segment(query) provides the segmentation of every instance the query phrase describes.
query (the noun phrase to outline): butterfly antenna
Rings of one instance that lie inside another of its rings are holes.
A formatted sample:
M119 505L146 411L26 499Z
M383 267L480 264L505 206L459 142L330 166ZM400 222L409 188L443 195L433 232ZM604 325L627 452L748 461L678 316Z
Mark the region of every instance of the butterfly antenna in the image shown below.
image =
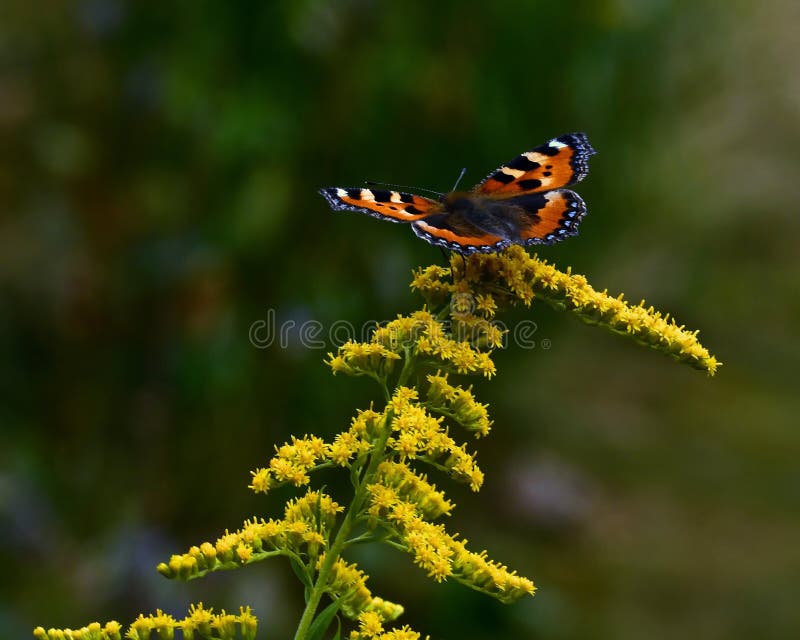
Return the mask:
M455 191L458 186L458 185L465 174L467 168L466 167L462 168L462 169L460 174L454 185L453 189L450 191Z
M405 189L413 191L418 191L427 192L435 195L440 198L444 196L444 194L431 189L422 188L382 182L370 181L365 181L365 184L369 186L379 186L390 187L400 189Z

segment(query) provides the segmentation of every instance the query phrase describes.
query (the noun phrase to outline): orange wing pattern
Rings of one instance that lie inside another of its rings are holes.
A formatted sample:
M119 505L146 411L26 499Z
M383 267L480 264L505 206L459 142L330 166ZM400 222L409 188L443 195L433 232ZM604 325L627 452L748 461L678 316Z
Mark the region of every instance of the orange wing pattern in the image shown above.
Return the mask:
M435 214L423 220L412 223L412 228L415 234L435 246L439 246L463 254L496 252L510 245L512 241L496 232L487 231L469 220L466 216L451 213Z
M572 133L551 140L545 144L518 156L492 173L474 188L473 193L495 197L509 197L525 193L541 192L559 188L573 184L583 179L588 171L588 158L595 153L584 133Z
M333 210L347 210L365 213L374 217L395 222L413 222L443 210L439 202L421 196L386 190L375 190L364 188L326 188L319 190Z
M411 224L415 234L432 244L464 254L496 252L512 244L527 246L537 244L551 244L577 234L577 228L586 211L586 206L580 196L571 190L561 189L542 193L533 193L500 200L474 199L460 203L460 208L433 215Z
M584 133L572 133L552 139L547 143L520 155L491 174L469 192L453 192L436 200L421 196L396 191L361 188L327 188L319 190L333 209L355 211L388 221L410 223L415 234L431 244L464 254L496 252L512 244L528 245L553 243L577 234L577 228L586 211L585 203L577 193L561 187L583 180L588 171L588 158L595 153Z
M520 202L520 206L525 210L525 214L519 218L519 229L520 243L526 246L534 244L550 244L578 234L577 228L586 211L586 205L580 196L571 190L561 189L533 196L523 196L520 200L533 197L541 198L541 202L531 203Z

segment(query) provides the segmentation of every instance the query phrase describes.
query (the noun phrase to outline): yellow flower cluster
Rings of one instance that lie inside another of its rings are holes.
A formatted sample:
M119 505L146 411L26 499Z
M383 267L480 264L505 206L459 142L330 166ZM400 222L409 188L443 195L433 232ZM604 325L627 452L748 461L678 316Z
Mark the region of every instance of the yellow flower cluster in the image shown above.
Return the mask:
M488 352L481 351L475 348L465 339L455 339L440 335L428 335L421 336L417 344L416 353L422 356L433 367L454 371L460 374L480 374L487 378L491 378L496 372L495 366ZM437 323L437 333L444 332L441 323ZM496 346L492 343L490 347Z
M445 497L444 493L436 489L435 485L428 482L426 476L414 473L406 464L388 461L383 461L377 469L377 482L396 491L398 495L414 504L426 518L432 520L444 515L450 515L454 505Z
M337 558L333 565L332 572L327 589L333 599L340 598L340 609L345 616L355 619L364 613L368 612L382 622L393 621L405 612L402 606L374 596L366 586L367 576L354 563L348 563L341 558ZM324 555L318 559L317 568L321 566L324 560Z
M332 443L328 444L320 438L314 437L292 438L292 442L276 448L276 453L266 468L260 468L250 472L253 478L250 488L257 493L267 493L273 489L290 482L296 486L307 485L311 480L309 473L314 471L335 465L345 467L352 458L369 453L380 428L380 422L384 420L384 415L368 409L358 413L347 431L338 434Z
M334 374L341 372L352 376L367 375L383 380L393 371L395 362L401 359L400 354L374 342L364 343L349 341L340 347L338 355L329 354L330 358L328 363L331 367Z
M250 488L259 493L266 493L276 487L291 482L297 486L309 484L311 472L333 465L348 466L354 458L361 459L370 453L386 419L391 414L391 436L388 440L388 449L398 454L401 459L410 458L420 459L446 471L457 480L468 483L475 492L483 484L483 474L464 445L458 445L442 424L444 416L451 419L478 435L486 435L490 427L486 406L476 402L470 391L449 384L446 376L438 375L428 376L429 386L426 404L419 403L417 390L406 387L399 387L383 414L371 409L359 412L348 430L337 435L330 444L317 437L292 438L291 442L278 447L268 466L251 472L252 480ZM443 416L436 418L428 413L426 406Z
M471 552L466 548L466 542L448 534L443 526L426 521L425 514L415 501L407 500L394 488L376 483L369 486L370 500L369 515L394 534L401 543L402 548L414 556L414 562L427 572L428 576L438 581L451 577L477 590L490 595L504 602L512 602L525 595L533 595L535 588L533 582L510 571L505 566L487 559L485 551L479 554Z
M399 454L401 459L416 458L447 472L456 480L469 483L472 490L477 492L482 485L484 476L477 465L474 456L467 451L465 445L458 445L442 424L443 418L435 418L428 413L424 406L417 402L418 392L414 389L406 387L399 387L390 403L393 418L391 424L393 436L388 439L387 447Z
M368 375L384 382L398 360L418 357L431 366L466 374L480 374L490 378L495 372L495 367L488 352L481 351L465 340L454 339L449 335L446 326L424 309L407 316L401 316L374 331L370 343L347 342L339 348L337 355L329 354L328 363L334 373L342 372L351 375ZM491 348L500 342L502 333L491 327L483 335L483 342Z
M247 520L241 530L231 533L227 531L213 544L207 542L191 547L187 553L173 555L167 563L160 563L156 569L167 578L188 580L200 577L212 571L231 569L279 555L284 555L295 558L305 555L314 559L321 549L327 545L331 529L335 523L336 515L344 509L321 491L308 491L304 496L289 501L286 506L284 520Z
M498 254L474 254L464 259L451 259L451 268L429 267L415 273L412 288L420 291L432 307L468 294L475 302L473 315L480 320L493 316L496 308L510 306L520 303L529 306L535 297L541 299L557 309L570 311L584 322L604 327L616 333L631 337L641 344L663 352L713 376L721 363L698 342L697 331L689 331L669 317L643 304L631 305L624 301L622 295L613 298L606 291L598 292L588 282L584 276L562 271L515 245ZM451 302L451 316L455 313Z
M328 445L328 457L332 463L342 467L347 466L352 458L360 458L371 451L373 444L378 437L382 426L385 420L385 415L371 409L359 411L348 430L337 434L332 444Z
M453 576L457 581L485 594L490 595L505 603L511 603L526 595L534 595L536 588L533 581L510 570L504 565L488 559L486 551L475 553L470 551L466 548L467 540L453 540L452 550L453 554L452 560Z
M173 638L176 629L181 629L184 638L188 640L192 638L226 640L254 640L257 628L257 619L253 616L249 607L242 607L238 615L228 614L223 610L218 614L214 614L212 609L204 609L201 604L191 606L188 616L182 620L178 620L158 610L156 614L147 616L141 615L130 625L124 637L130 640L149 640L153 637L150 632L155 632L159 639ZM34 631L34 637L38 640L122 640L122 627L118 622L112 621L103 626L96 622L77 630L67 629L53 629L45 630L38 626Z
M492 423L488 416L487 405L477 402L469 389L464 389L459 386L450 384L446 375L427 375L428 385L426 407L437 413L447 416L478 437L486 436L490 431Z
M300 486L307 484L310 480L308 473L314 469L318 461L327 457L327 448L322 438L305 436L301 438L292 437L292 442L276 448L276 455L271 459L268 469L260 469L252 474L253 480L250 486L254 491L266 493L269 489L288 483Z
M92 623L79 629L57 629L53 628L46 630L42 627L35 628L33 634L37 640L121 640L122 626L116 621L110 621L103 625L97 622Z
M333 465L346 466L351 459L369 453L380 428L380 423L385 416L370 409L359 412L353 420L349 430L338 434L330 445L317 437L292 438L292 442L276 448L276 455L271 459L267 468L259 468L251 472L252 478L250 488L257 493L266 493L275 488L291 482L296 486L303 486L310 482L309 473Z
M384 631L382 618L374 612L370 611L366 611L358 617L359 625L359 629L351 631L349 638L351 640L419 640L420 634L410 629L410 627L406 626L388 631Z

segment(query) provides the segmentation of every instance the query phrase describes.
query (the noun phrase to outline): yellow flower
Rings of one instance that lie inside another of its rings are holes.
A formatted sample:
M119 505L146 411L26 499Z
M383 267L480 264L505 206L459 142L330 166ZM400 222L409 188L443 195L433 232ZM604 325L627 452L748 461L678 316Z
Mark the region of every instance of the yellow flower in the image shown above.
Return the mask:
M592 287L584 276L567 271L563 272L535 256L531 257L522 247L515 245L498 254L474 254L463 260L459 257L451 258L451 269L428 269L417 272L411 287L420 291L430 304L440 300L445 291L469 291L477 302L476 313L485 317L493 315L497 307L510 306L520 303L528 307L534 298L541 299L557 309L569 311L586 323L601 326L616 333L631 337L641 344L670 355L677 360L714 376L721 363L698 342L696 332L687 331L672 320L644 304L630 305L620 296L614 299L605 291L599 292ZM493 303L485 302L489 295Z
M365 611L358 615L359 629L360 634L366 637L373 638L377 635L383 632L382 618L375 611Z
M401 606L373 596L366 586L367 576L355 565L338 558L333 565L332 572L327 588L332 597L341 599L340 605L342 613L349 618L370 621L373 625L392 620L402 614L403 610ZM324 555L318 559L317 567L321 566L324 561Z
M453 565L453 573L455 578L475 589L493 596L501 601L509 603L527 595L534 595L535 587L533 582L508 570L504 565L492 561L487 558L485 551L478 553L469 552L466 548L466 541L453 540L452 549L454 554Z
M414 473L407 465L395 462L385 461L379 465L377 472L378 485L395 489L397 497L412 503L428 519L432 520L444 515L449 515L453 509L453 505L446 497L443 492L437 490L435 486L427 481L425 476Z
M393 370L395 362L402 357L397 353L376 342L364 343L349 341L340 347L336 356L331 353L328 354L329 358L327 362L332 369L334 374L339 372L354 376L365 375L383 379Z
M450 385L446 375L427 375L429 386L427 391L426 406L435 412L440 413L454 420L467 430L474 433L478 437L487 435L491 427L491 422L488 416L487 406L476 401L470 389L464 389L459 386Z
M140 615L128 628L124 636L130 640L152 640L154 631L158 638L175 638L175 630L180 629L187 640L198 635L204 638L213 636L223 640L254 640L257 626L257 621L248 608L241 608L238 615L226 614L224 610L218 615L213 614L213 609L204 609L201 603L190 607L188 616L182 620L178 620L160 610L154 615ZM67 629L50 629L46 631L41 627L34 629L34 636L39 640L122 640L122 627L117 621L111 621L102 626L96 622L77 630Z
M494 376L493 349L501 348L507 331L493 319L500 309L539 300L667 354L713 375L720 364L698 341L696 331L689 331L642 301L637 306L593 289L584 276L556 268L514 245L502 253L453 258L449 268L434 266L417 271L411 286L424 296L430 306L377 327L367 342L349 341L327 358L333 373L373 377L381 386L387 402L383 410L360 410L347 428L328 442L314 435L295 437L279 446L265 467L252 471L251 489L262 494L287 483L299 486L310 484L312 472L331 467L350 468L350 480L355 492L344 520L339 519L344 508L322 491L310 491L286 502L282 519L248 519L238 531L226 531L214 543L205 542L158 565L157 570L167 577L188 580L219 570L233 569L276 556L288 556L297 575L307 588L307 606L298 629L307 634L323 595L334 600L343 615L358 622L350 640L418 640L419 634L407 627L385 630L383 625L403 614L403 607L372 595L366 584L368 575L341 555L353 544L380 540L411 555L414 563L436 582L452 579L507 603L535 593L534 583L481 553L470 552L464 539L434 521L452 512L454 505L417 467L427 464L478 491L485 480L473 453L449 433L453 422L477 437L488 435L492 425L486 405L477 401L471 389L450 382L448 373ZM200 603L181 622L162 612L137 618L125 634L131 640L174 637L176 628L188 640L197 636L254 639L257 620L244 608L236 615L204 609ZM102 628L97 622L77 631L34 629L36 639L121 640L121 625L112 621Z

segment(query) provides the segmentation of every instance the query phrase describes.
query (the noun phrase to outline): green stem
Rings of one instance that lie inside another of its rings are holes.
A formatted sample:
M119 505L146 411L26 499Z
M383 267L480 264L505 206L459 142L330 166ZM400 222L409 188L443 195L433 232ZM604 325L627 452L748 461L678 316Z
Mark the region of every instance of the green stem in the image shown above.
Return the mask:
M366 488L372 481L379 465L383 460L387 442L391 433L391 425L393 413L390 407L387 411L382 431L371 454L369 465L361 480L355 489L354 496L341 525L330 547L326 552L315 583L311 591L295 635L295 640L306 640L309 629L312 623L322 597L327 588L334 564L347 544L349 536L354 524L358 520L366 495ZM406 352L406 359L398 383L398 387L402 385L411 374L412 367L410 354ZM387 399L391 399L384 384L384 389Z
M413 371L414 358L412 354L412 349L406 346L405 351L404 365L400 373L397 383L396 388L403 386L407 381Z

